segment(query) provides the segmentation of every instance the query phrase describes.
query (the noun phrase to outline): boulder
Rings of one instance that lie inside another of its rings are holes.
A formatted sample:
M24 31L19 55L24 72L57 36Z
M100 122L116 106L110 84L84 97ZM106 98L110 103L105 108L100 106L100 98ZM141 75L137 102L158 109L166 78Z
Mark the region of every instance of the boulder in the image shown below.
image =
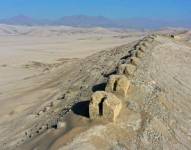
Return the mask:
M42 115L44 112L45 111L41 110L36 114L38 115Z
M109 79L105 90L108 92L110 92L116 94L120 96L126 97L127 96L127 92L130 86L130 82L127 78L126 76L122 75L111 75Z
M89 113L90 119L95 120L100 120L98 119L110 121L115 121L120 112L122 105L121 100L117 98L114 94L105 92L106 91L98 91L92 94L91 99L89 106Z
M135 66L131 64L121 64L118 68L118 72L117 70L118 74L123 74L127 76L128 78L128 76L132 76L134 73L136 69L136 66Z
M44 106L43 112L46 112L50 110L50 106L46 106L45 108Z
M62 102L59 100L55 100L51 102L50 103L50 107L56 106L60 103Z
M65 128L66 126L66 122L60 121L57 123L57 129L61 128Z

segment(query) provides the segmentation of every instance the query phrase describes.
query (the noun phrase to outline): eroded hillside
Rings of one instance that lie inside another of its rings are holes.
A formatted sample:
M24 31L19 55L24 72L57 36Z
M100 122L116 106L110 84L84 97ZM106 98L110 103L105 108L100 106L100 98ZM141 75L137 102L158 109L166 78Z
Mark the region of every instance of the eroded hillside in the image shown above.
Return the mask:
M166 36L155 35L153 36L148 36L139 41L133 42L108 51L104 51L100 52L81 60L74 60L64 63L55 70L49 74L38 76L38 79L32 89L26 88L25 94L34 91L45 92L41 102L44 106L40 109L34 112L34 108L31 108L31 113L25 114L28 118L23 125L21 115L15 124L9 124L8 128L13 128L12 133L7 132L5 137L10 137L14 131L14 136L8 140L5 138L3 147L13 149L16 144L18 149L67 149L161 149L190 149L191 133L191 97L190 93L191 89L191 65L191 48L187 42L182 40L176 39ZM131 75L126 75L131 84L126 97L121 97L121 95L116 95L123 103L121 111L115 122L99 121L93 121L89 119L89 114L88 110L91 94L97 91L104 91L109 78L113 75L126 73L118 71L120 64L133 64L136 68L135 72ZM14 126L20 124L24 127L17 130L14 130ZM41 81L48 81L45 83Z

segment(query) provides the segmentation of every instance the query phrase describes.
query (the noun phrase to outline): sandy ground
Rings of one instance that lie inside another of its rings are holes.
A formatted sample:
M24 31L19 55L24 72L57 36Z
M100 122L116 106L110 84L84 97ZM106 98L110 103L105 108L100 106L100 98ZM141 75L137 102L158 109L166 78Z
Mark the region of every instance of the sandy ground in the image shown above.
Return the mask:
M65 76L64 80L69 80L68 73L72 74L73 68L78 63L78 58L82 59L96 52L109 49L113 47L129 43L142 37L144 33L132 31L111 30L99 28L86 29L66 27L33 27L0 25L0 127L1 125L0 133L1 137L0 138L1 145L7 145L7 141L14 141L10 145L19 144L20 138L16 139L17 136L21 136L17 133L25 134L24 130L32 126L36 122L34 118L37 112L44 108L49 102L59 95L59 88L53 88L60 83L55 82L61 76ZM62 71L58 71L60 67Z
M122 63L129 63L131 58L137 50L135 50L135 45L139 43L142 38L143 33L124 31L109 30L97 28L95 29L76 29L68 27L61 27L57 29L48 26L46 30L39 27L17 27L11 26L5 27L4 24L0 30L3 48L9 50L6 52L2 50L1 81L0 94L0 144L2 149L14 149L23 150L27 149L54 150L60 149L62 150L77 149L81 150L88 149L92 150L101 149L107 150L114 149L177 149L189 150L191 141L191 126L190 122L191 102L191 77L191 59L190 32L181 33L180 39L175 39L165 35L169 32L164 30L162 34L155 37L153 42L149 42L143 57L134 75L130 77L131 83L130 89L128 92L128 97L122 98L123 107L119 116L114 123L90 121L88 117L88 104L91 94L96 91L104 90L105 86L110 75L115 74L118 65ZM56 129L59 121L64 124L62 128ZM18 41L22 42L15 47L9 43L19 43ZM12 51L17 53L12 56ZM58 53L51 48L57 49ZM20 51L23 46L25 50ZM46 56L43 50L46 49ZM22 43L26 40L26 45ZM9 41L7 45L5 41Z
M187 42L180 40L175 40L168 37L158 36L153 44L150 50L148 49L145 57L143 58L141 63L132 80L132 85L127 98L122 101L126 102L119 118L116 123L110 123L105 125L101 124L94 126L72 138L72 142L64 143L64 137L60 138L62 141L64 146L60 146L60 150L77 149L142 149L148 150L149 149L182 149L189 150L191 142L191 123L190 125L191 117L190 113L191 109L191 96L190 94L191 88L190 84L191 80L190 75L191 77L191 48ZM65 135L66 137L72 133L72 131ZM59 145L59 141L52 146Z

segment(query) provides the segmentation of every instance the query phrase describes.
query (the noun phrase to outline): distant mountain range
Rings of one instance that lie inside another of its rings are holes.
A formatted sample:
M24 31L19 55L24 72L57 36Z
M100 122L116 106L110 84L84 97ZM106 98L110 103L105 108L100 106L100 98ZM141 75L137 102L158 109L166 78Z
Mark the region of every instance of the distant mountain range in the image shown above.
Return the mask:
M145 29L155 29L167 27L176 27L191 28L191 20L165 20L141 18L124 19L114 20L116 19L111 19L101 16L88 16L82 15L70 16L66 16L56 20L38 19L22 15L18 15L20 16L15 16L10 18L0 19L0 24L17 25L26 25L30 26L41 25L60 25L76 27L97 27L116 28L126 28Z

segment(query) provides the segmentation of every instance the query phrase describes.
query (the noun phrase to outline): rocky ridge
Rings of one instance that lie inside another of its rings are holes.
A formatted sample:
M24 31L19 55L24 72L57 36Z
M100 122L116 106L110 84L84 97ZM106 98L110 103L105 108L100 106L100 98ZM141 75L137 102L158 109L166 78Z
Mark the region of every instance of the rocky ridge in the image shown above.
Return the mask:
M144 38L142 40L118 47L109 51L103 51L94 55L90 56L83 60L78 60L73 63L73 66L68 74L69 78L66 78L66 73L59 67L53 80L47 85L56 91L49 97L53 100L33 115L37 119L29 131L25 131L25 135L21 136L22 142L18 144L20 149L25 148L28 146L32 149L36 148L45 149L102 149L189 149L189 124L185 124L184 128L178 128L184 126L179 123L176 115L174 116L172 112L176 113L174 107L179 102L175 99L173 105L168 96L171 91L166 91L165 86L161 85L159 81L153 78L157 78L156 74L160 77L163 73L157 71L159 63L156 58L156 53L161 50L160 46L164 46L180 42L175 39L168 37L157 35L152 35ZM89 120L89 102L91 95L95 92L105 91L114 94L123 103L120 109L120 113L116 115L114 121L108 122L103 121ZM55 129L60 127L65 129L58 137L45 146L42 142L47 134L47 131L55 133ZM118 77L116 76L125 78L121 83L117 82L113 84L112 78ZM82 122L77 125L72 124L72 117L79 121L79 117ZM128 80L130 84L124 84L124 80ZM41 138L38 138L40 134L45 136ZM65 142L65 137L71 139ZM184 122L189 120L183 117ZM189 102L184 101L190 106ZM179 111L183 108L180 106ZM80 128L79 132L75 131ZM72 135L76 132L79 134Z

